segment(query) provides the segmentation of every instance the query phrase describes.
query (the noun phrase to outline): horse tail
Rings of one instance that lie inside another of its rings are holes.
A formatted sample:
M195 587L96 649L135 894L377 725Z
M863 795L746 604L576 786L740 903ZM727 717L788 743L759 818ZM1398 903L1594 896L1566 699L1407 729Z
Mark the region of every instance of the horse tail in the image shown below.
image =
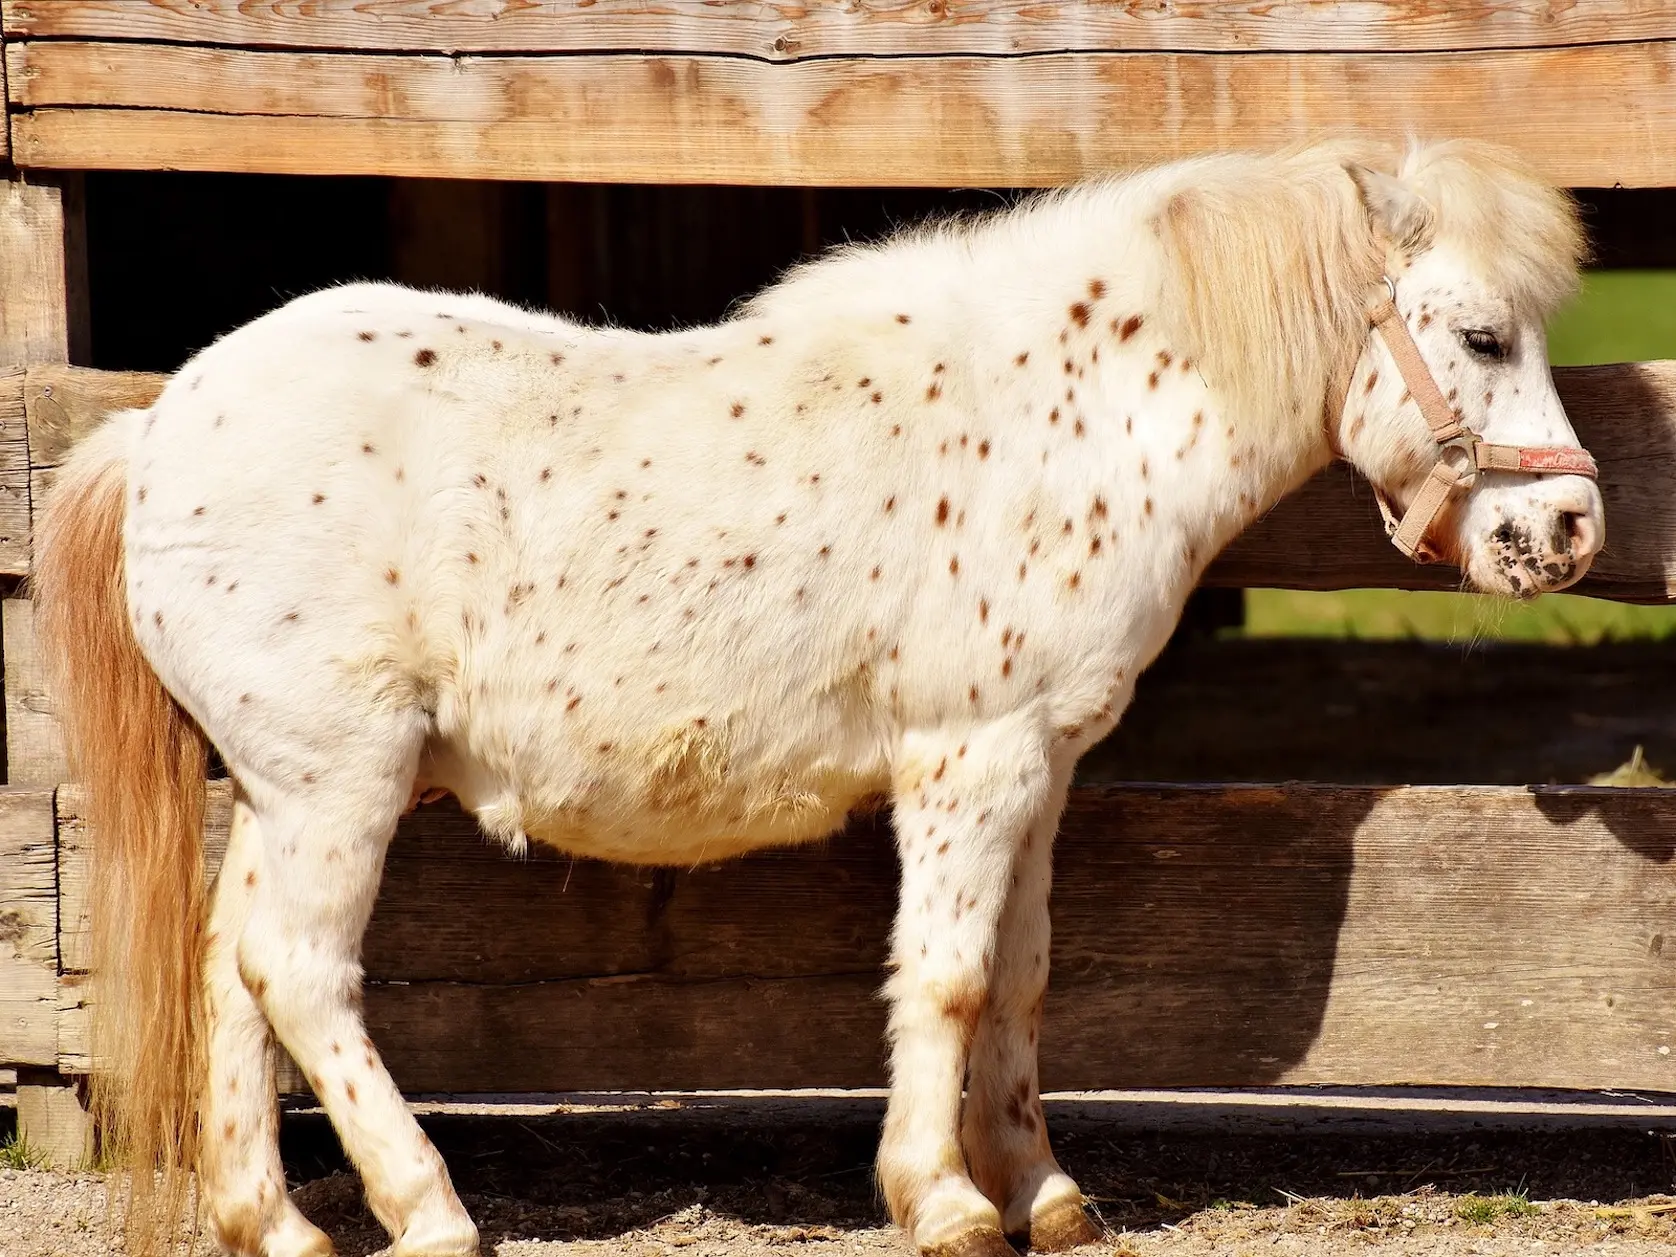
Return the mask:
M199 1099L205 1072L201 960L205 942L206 897L202 847L208 743L203 733L167 692L136 640L127 597L124 542L130 438L144 412L117 413L71 452L38 523L32 581L37 635L74 775L86 790L84 814L92 831L89 906L93 974L91 1104L105 1160L128 1180L127 1250L141 1255L170 1244L183 1213L197 1148Z

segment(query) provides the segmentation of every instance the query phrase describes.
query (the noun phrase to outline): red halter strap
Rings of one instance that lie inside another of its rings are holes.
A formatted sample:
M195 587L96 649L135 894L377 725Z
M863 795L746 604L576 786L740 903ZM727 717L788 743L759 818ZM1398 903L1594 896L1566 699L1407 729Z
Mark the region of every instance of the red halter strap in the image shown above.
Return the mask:
M1420 564L1438 561L1440 556L1429 540L1429 533L1442 510L1454 495L1473 486L1480 471L1597 477L1597 464L1587 451L1579 447L1531 447L1490 444L1460 422L1459 416L1443 395L1395 305L1395 284L1384 276L1385 294L1369 309L1369 327L1381 337L1440 448L1439 457L1407 510L1399 519L1387 495L1375 485L1374 493L1394 546Z

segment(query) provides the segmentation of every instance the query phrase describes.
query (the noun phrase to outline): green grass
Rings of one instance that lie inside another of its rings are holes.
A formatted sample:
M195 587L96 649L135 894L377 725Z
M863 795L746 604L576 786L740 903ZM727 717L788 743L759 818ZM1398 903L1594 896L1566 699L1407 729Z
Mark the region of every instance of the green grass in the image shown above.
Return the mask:
M1471 1194L1459 1198L1455 1203L1455 1216L1470 1224L1491 1224L1504 1218L1521 1217L1539 1212L1539 1207L1530 1201L1523 1190L1516 1193L1491 1196Z
M1246 594L1246 635L1381 639L1404 638L1461 642L1505 640L1559 644L1591 644L1604 640L1663 638L1676 635L1676 607L1642 607L1616 604L1573 595L1552 595L1524 604L1472 595L1384 590L1358 590L1324 593L1255 589ZM1549 357L1556 366L1676 358L1676 270L1628 270L1587 273L1579 295L1554 321L1549 330Z
M42 1156L33 1149L21 1135L13 1133L0 1140L0 1169L13 1170L27 1170L37 1168L42 1164Z
M1676 607L1621 604L1577 595L1549 595L1524 603L1481 595L1372 589L1322 593L1253 588L1245 592L1245 637L1322 637L1370 640L1413 639L1467 643L1496 640L1584 646L1604 641L1676 637Z
M1587 273L1579 296L1555 318L1549 330L1549 358L1556 366L1676 358L1676 270L1625 270Z

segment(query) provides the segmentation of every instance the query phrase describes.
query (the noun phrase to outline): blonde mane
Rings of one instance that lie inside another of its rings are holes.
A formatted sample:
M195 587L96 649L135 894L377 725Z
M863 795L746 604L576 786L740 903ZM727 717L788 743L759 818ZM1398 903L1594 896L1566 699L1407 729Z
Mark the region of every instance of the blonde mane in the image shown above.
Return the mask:
M1423 199L1434 214L1433 237L1423 243L1448 243L1461 251L1474 270L1511 301L1519 314L1545 321L1577 290L1579 268L1587 258L1586 240L1576 204L1568 192L1544 182L1522 158L1510 149L1481 141L1453 140L1410 146L1397 176Z
M1159 290L1159 315L1176 339L1191 349L1210 381L1248 422L1270 431L1330 398L1333 381L1353 362L1366 339L1366 305L1391 252L1415 252L1447 242L1524 316L1545 320L1575 291L1585 243L1576 207L1567 193L1544 182L1511 150L1474 140L1411 144L1399 161L1395 147L1353 142L1320 143L1272 155L1233 155L1184 164L1182 187L1167 200L1156 221L1166 263ZM1395 177L1424 204L1414 231L1406 240L1382 240L1352 173L1357 166Z
M845 246L790 270L780 282L741 306L735 317L762 317L798 307L859 313L900 282L899 265L914 251L971 259L987 251L1036 250L1044 237L1088 241L1093 252L1121 252L1125 232L1142 246L1129 263L1147 273L1151 293L1145 309L1170 344L1189 354L1241 423L1261 432L1281 432L1303 417L1313 421L1336 380L1350 368L1367 339L1367 305L1384 269L1435 244L1448 243L1523 314L1545 319L1575 290L1584 237L1570 196L1544 182L1512 151L1490 143L1459 140L1398 146L1374 141L1335 140L1264 152L1207 155L1045 192L993 213L965 213L900 231L880 243ZM1354 173L1360 167L1397 179L1424 202L1403 239L1386 239L1376 228Z

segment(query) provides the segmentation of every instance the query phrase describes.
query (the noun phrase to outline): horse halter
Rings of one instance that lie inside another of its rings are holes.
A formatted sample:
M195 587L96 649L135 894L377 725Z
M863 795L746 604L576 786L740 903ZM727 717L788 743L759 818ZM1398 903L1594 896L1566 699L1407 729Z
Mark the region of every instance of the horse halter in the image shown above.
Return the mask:
M1539 447L1492 444L1461 423L1426 364L1395 303L1396 287L1390 276L1382 276L1385 292L1368 310L1369 327L1382 338L1409 392L1428 424L1439 449L1439 456L1407 511L1399 519L1387 494L1376 485L1372 488L1393 545L1418 563L1435 563L1441 556L1428 539L1431 529L1451 497L1472 487L1481 471L1598 477L1597 465L1591 455L1581 447ZM1348 403L1349 381L1339 411L1341 417Z

